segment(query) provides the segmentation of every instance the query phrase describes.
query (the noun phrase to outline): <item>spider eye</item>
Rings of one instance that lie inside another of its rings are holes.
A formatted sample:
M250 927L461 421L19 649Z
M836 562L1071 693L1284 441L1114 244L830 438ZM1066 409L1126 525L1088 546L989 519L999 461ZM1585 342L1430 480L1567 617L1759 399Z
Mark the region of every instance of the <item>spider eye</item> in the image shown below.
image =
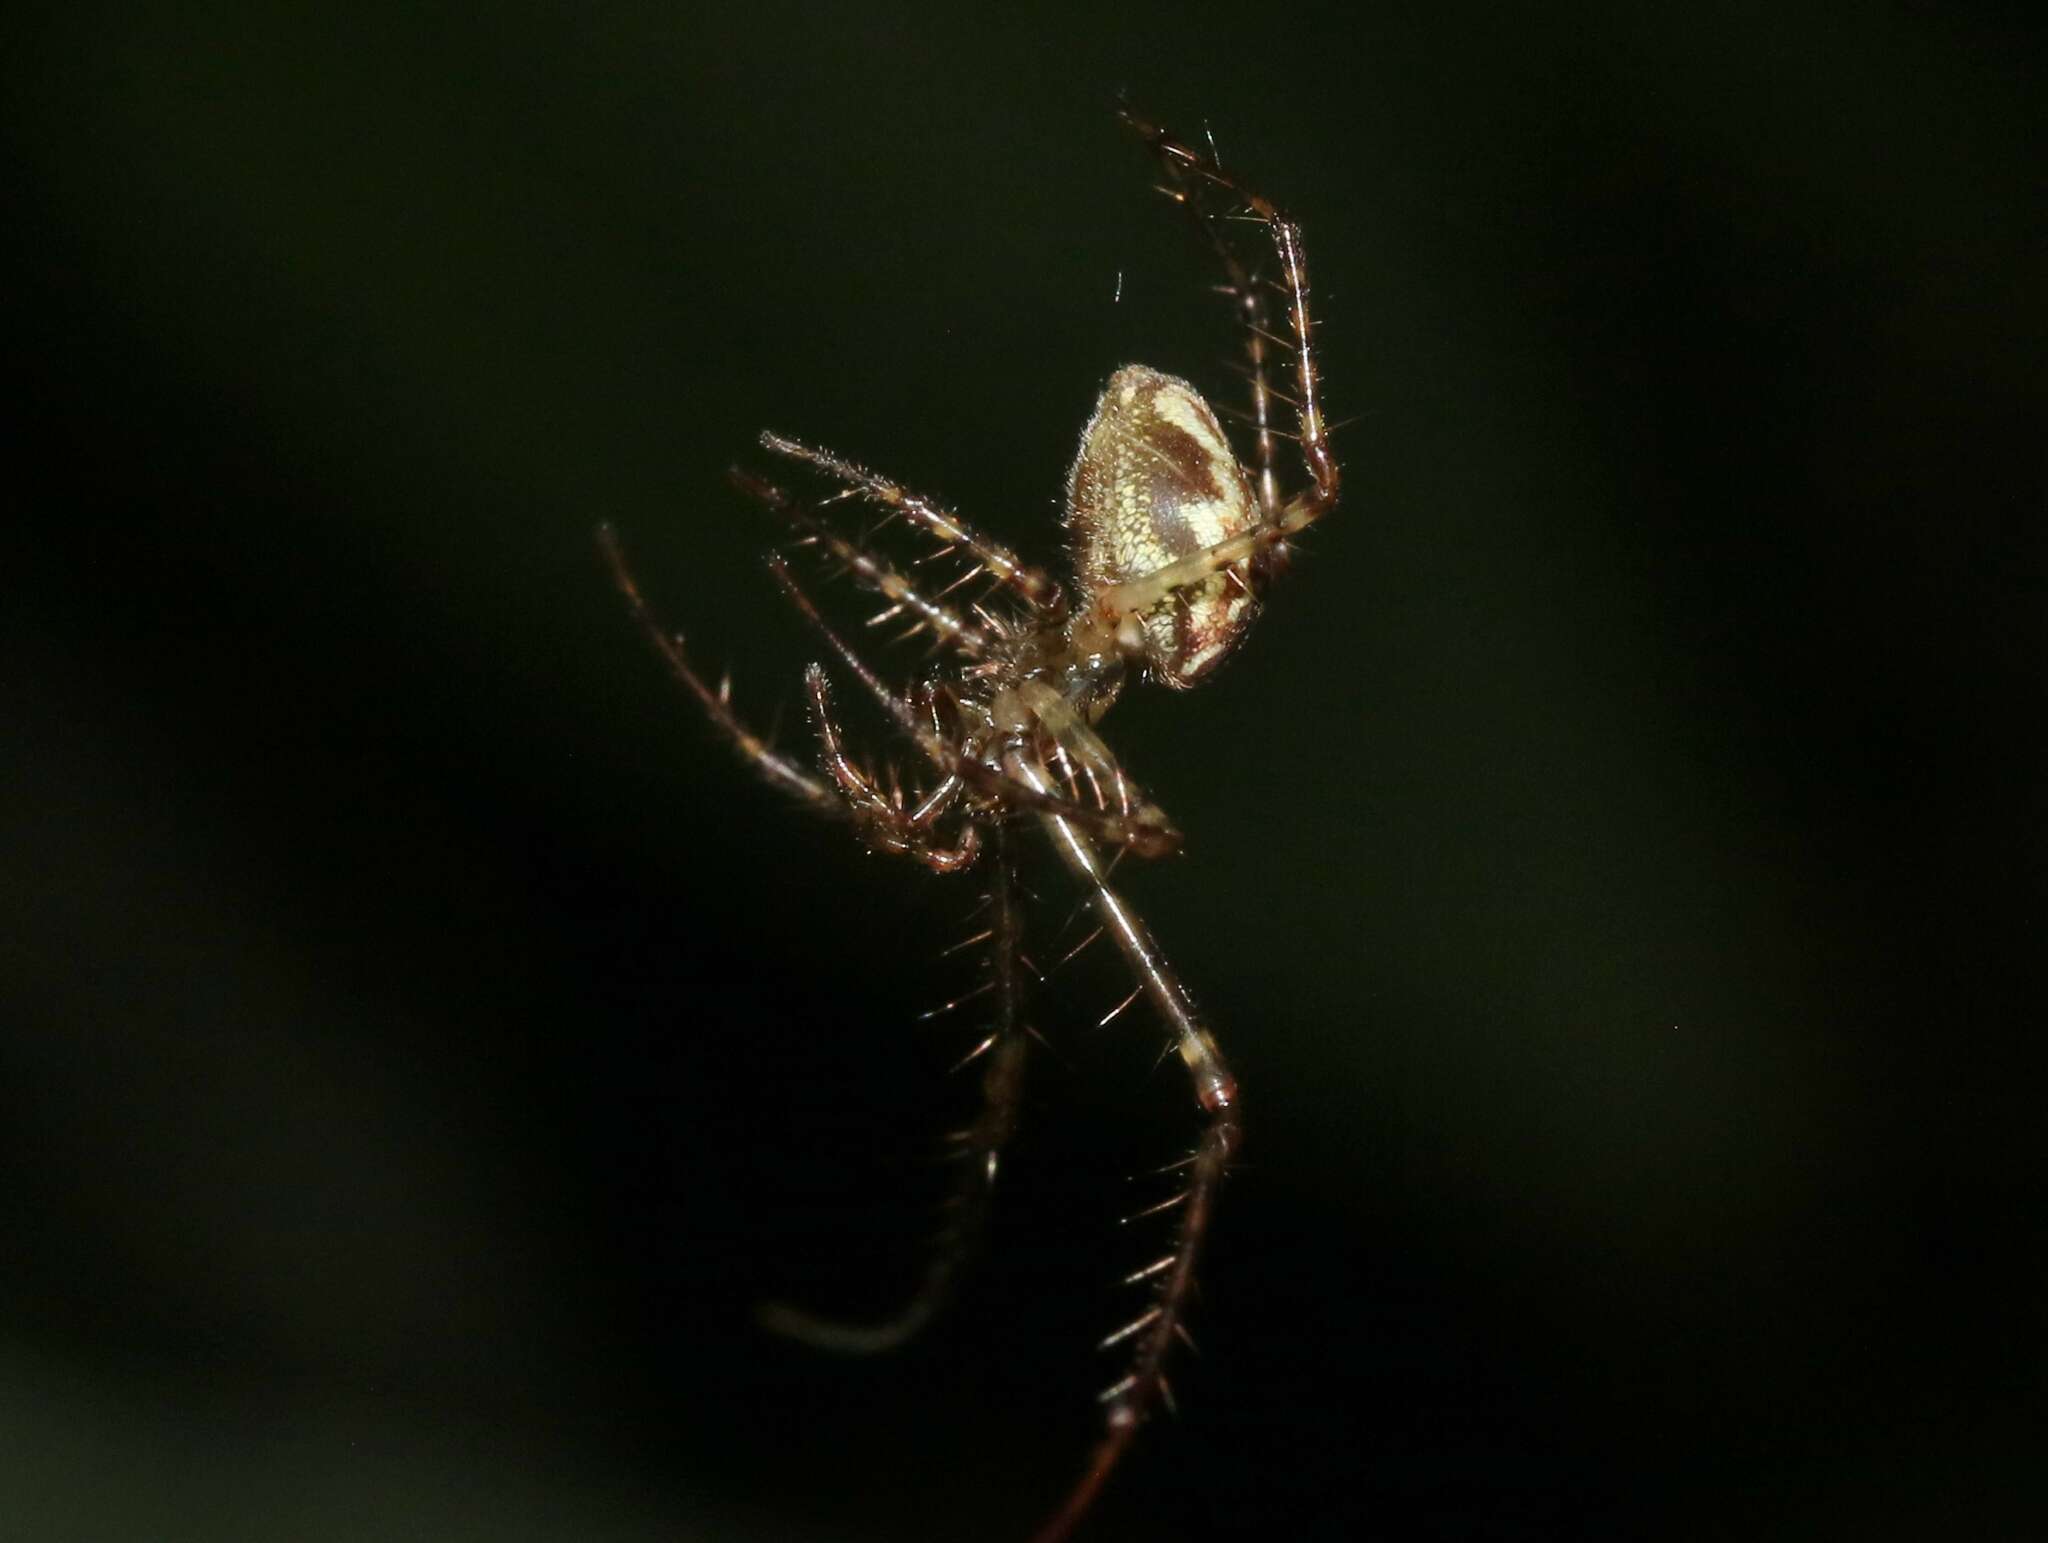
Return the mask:
M1095 406L1070 474L1066 519L1073 534L1076 568L1082 584L1099 605L1111 586L1127 585L1204 551L1258 524L1259 510L1250 486L1212 409L1190 383L1135 364L1116 371ZM1249 562L1241 558L1166 589L1136 613L1102 616L1121 635L1132 622L1151 677L1177 690L1192 686L1222 662L1242 637L1257 610Z

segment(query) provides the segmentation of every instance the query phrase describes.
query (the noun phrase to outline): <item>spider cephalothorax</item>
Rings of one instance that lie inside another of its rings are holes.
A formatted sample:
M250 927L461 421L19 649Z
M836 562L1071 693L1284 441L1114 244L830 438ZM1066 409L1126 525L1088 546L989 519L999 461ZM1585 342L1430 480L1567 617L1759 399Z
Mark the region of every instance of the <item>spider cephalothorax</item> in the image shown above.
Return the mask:
M832 453L766 433L763 448L806 469L827 491L803 497L742 471L732 480L792 528L792 549L816 551L885 603L879 617L932 640L944 661L899 689L887 684L820 612L780 551L769 558L774 578L851 678L880 706L923 771L876 775L848 752L823 664L804 673L818 743L816 771L755 735L652 617L608 527L600 534L619 585L673 672L757 772L808 806L849 822L868 847L948 874L973 869L986 874L985 980L952 1006L986 1005L979 1038L964 1062L981 1066L982 1112L955 1139L960 1155L950 1222L919 1289L898 1316L879 1324L842 1324L783 1306L764 1310L768 1325L823 1347L862 1353L901 1344L943 1305L980 1229L1003 1150L1015 1126L1027 1046L1025 924L1016 874L1018 841L1036 828L1076 884L1136 983L1115 1014L1142 995L1160 1018L1189 1074L1204 1124L1173 1196L1150 1210L1175 1217L1167 1251L1127 1278L1150 1295L1146 1307L1103 1342L1129 1355L1124 1375L1102 1394L1106 1427L1081 1478L1036 1538L1051 1543L1073 1529L1151 1408L1171 1401L1165 1363L1180 1338L1216 1189L1240 1138L1237 1086L1212 1034L1144 923L1107 881L1103 848L1151 857L1176 849L1181 837L1160 809L1141 794L1096 729L1131 670L1176 691L1200 684L1242 641L1291 537L1334 507L1338 486L1311 353L1307 274L1298 227L1204 156L1130 113L1123 116L1158 159L1167 195L1187 208L1212 247L1243 330L1251 462L1241 463L1214 410L1189 382L1134 363L1116 371L1099 397L1069 474L1066 509L1074 576L1064 586L923 496ZM1276 466L1278 439L1296 442L1308 482L1283 498ZM900 521L925 549L905 565L884 554L875 537ZM831 507L864 503L885 517L865 535L840 528ZM1288 354L1292 394L1272 385L1270 353ZM1271 268L1240 254L1240 234L1257 231ZM1286 306L1285 336L1268 325L1269 295ZM1292 430L1275 425L1275 401L1291 405Z

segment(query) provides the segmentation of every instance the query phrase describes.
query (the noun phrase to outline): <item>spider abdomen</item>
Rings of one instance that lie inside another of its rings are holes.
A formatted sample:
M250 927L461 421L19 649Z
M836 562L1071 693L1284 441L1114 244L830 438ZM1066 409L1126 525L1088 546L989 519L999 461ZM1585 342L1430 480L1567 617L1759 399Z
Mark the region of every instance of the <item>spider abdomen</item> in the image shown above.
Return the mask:
M1066 520L1074 535L1076 570L1084 590L1108 613L1101 616L1127 648L1143 655L1151 677L1179 690L1194 685L1221 662L1241 638L1257 610L1248 557L1218 564L1185 580L1144 595L1143 602L1123 611L1111 593L1131 594L1133 584L1217 546L1259 524L1259 506L1213 410L1189 382L1133 364L1112 375L1084 431L1069 480Z

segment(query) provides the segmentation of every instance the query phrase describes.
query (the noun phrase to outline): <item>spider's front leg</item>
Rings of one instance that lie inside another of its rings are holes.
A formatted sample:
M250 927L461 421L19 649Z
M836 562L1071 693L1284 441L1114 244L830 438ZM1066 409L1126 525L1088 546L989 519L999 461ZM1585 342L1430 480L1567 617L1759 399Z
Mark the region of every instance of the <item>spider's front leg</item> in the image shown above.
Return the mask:
M680 683L692 694L741 758L771 783L818 813L838 816L848 813L847 807L832 790L792 759L775 750L768 740L752 731L732 710L728 680L715 689L690 664L680 636L662 627L638 587L613 526L601 523L597 532L600 549L633 616Z
M925 630L968 660L984 660L993 644L987 628L975 626L944 602L944 594L928 598L916 584L864 544L846 539L815 513L774 485L734 468L728 475L734 486L766 506L802 533L802 541L819 546L864 586L888 601L887 608L869 621L872 626L907 613L915 619L905 638Z
M765 431L759 439L764 449L812 467L839 484L839 497L857 497L921 528L946 551L963 551L977 568L1031 607L1046 608L1058 603L1059 585L1044 571L1021 561L1006 547L983 534L930 499L834 453Z

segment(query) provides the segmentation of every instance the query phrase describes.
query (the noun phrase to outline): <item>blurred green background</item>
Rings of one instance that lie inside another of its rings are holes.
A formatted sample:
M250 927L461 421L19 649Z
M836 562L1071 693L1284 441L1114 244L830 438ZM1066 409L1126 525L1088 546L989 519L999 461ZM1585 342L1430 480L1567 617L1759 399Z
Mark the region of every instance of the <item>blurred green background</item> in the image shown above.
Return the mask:
M4 823L0 1533L31 1539L1022 1539L1080 1462L1120 1274L1149 1256L1113 1219L1193 1129L1186 1091L1139 1020L1086 1032L1121 990L1101 961L1061 973L987 1263L926 1342L872 1365L814 1359L749 1327L762 1296L877 1310L912 1277L938 1177L929 1157L969 1091L941 1074L959 1044L909 1021L960 981L940 960L975 892L861 854L739 773L636 636L594 557L593 525L616 521L657 601L756 714L797 720L796 670L814 649L759 569L771 529L720 480L768 425L893 470L1047 561L1072 444L1103 378L1134 359L1228 390L1229 331L1200 256L1108 114L1118 92L1220 151L1305 223L1347 490L1233 666L1195 695L1129 694L1106 728L1191 842L1129 885L1217 1024L1245 1084L1246 1160L1225 1191L1180 1419L1152 1431L1101 1505L1094 1538L1511 1539L2038 1535L2043 1308L2036 997L2043 921L2040 34L2018 11L1583 3L1541 7L907 9L647 6L74 7L18 28L5 65L18 512L0 536ZM1046 873L1045 935L1068 908Z

